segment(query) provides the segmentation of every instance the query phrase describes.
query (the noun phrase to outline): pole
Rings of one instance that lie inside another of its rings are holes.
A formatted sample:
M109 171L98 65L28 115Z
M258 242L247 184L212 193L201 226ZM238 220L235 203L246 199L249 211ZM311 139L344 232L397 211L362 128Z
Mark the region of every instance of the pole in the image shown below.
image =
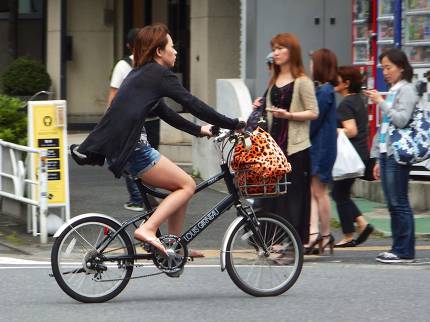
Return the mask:
M41 150L40 157L39 176L40 204L39 208L40 224L40 239L42 244L47 244L47 220L48 204L47 181L47 150Z

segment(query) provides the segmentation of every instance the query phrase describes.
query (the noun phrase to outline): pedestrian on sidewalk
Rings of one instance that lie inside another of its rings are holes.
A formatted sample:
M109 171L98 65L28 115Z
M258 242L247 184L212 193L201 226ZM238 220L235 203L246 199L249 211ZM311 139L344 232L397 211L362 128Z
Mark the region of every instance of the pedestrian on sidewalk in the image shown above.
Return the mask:
M284 33L274 36L271 40L271 44L273 56L273 63L269 85L264 98L261 103L267 114L267 126L269 132L286 155L293 169L288 178L291 183L288 187L288 193L275 199L263 199L261 203L262 209L280 215L291 223L298 233L303 243L307 243L309 235L310 203L310 157L309 150L310 146L309 131L310 121L318 116L318 108L312 81L305 73L302 58L300 43L296 36L290 33Z
M408 197L408 183L411 166L397 163L393 155L393 148L391 144L388 129L392 127L403 128L409 123L418 100L415 87L411 83L413 75L413 70L405 53L401 49L394 48L382 53L379 57L385 80L391 86L385 100L377 90L368 90L364 92L374 104L378 104L382 112L382 122L374 139L371 155L378 158L374 171L375 179L380 179L391 218L391 226L393 243L391 251L380 253L375 260L385 263L398 263L415 261L415 235L414 220Z
M362 76L359 70L353 66L342 66L338 68L338 84L335 89L343 98L336 111L338 123L338 132L343 131L350 140L365 165L369 161L368 138L368 118L367 109L364 103L364 99L361 93L362 81ZM374 230L373 226L368 223L354 202L351 198L351 190L356 178L349 178L333 181L332 192L332 196L335 202L344 236L334 247L353 247L366 241L369 236ZM354 235L355 230L354 223L357 223L359 234L355 240Z
M110 88L108 100L108 105L109 107L119 88L128 74L129 74L133 67L133 56L132 54L125 57L116 64L113 70L110 84ZM128 176L124 176L129 198L129 199L124 205L124 209L135 211L144 211L143 198L134 180ZM142 133L144 136L146 132L148 142L154 149L158 149L160 138L160 119L155 115L150 114L145 123ZM140 28L133 28L127 33L126 46L130 52L133 52L135 39ZM158 205L157 201L153 197L148 195L149 200L152 205Z
M148 144L146 138L141 135L142 128L149 113L153 112L171 125L197 137L212 137L211 124L224 128L235 130L243 129L246 123L219 113L186 90L170 69L174 66L177 54L167 27L161 23L143 27L137 34L133 53L134 67L124 81L108 110L94 129L80 146L71 145L71 153L74 160L81 165L87 164L102 165L106 159L115 177L120 178L125 169L144 183L172 192L160 204L151 216L134 231L135 239L150 244L162 254L166 254L166 249L155 234L162 223L168 221L168 233L180 237L189 199L195 194L196 183L191 176ZM200 126L185 119L163 102L163 97L169 97L178 102L191 113L208 124ZM204 257L203 253L190 249L189 257Z
M334 238L330 232L331 205L328 190L328 186L332 179L332 171L336 158L337 146L336 123L336 105L334 88L337 84L337 57L330 49L322 48L311 53L310 68L314 82L316 86L316 95L318 104L319 114L318 119L311 121L310 136L312 145L310 149L311 159L311 210L309 243L305 247L305 254L323 253L326 247L330 247L330 252L333 254Z

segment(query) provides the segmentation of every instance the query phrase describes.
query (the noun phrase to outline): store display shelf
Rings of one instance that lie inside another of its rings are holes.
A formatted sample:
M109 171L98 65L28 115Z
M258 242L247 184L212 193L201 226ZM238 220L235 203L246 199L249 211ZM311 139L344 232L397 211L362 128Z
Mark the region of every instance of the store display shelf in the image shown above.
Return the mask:
M406 11L403 13L407 16L426 15L430 15L430 9L425 9L427 10L418 10L410 11Z
M390 21L394 20L394 16L392 15L388 16L381 16L377 18L378 23L380 21Z
M418 41L408 41L403 43L403 46L430 46L430 40L422 40Z
M394 44L394 40L392 39L384 39L382 40L378 40L377 43L379 45L389 45Z
M366 39L362 39L364 40L356 40L352 42L354 46L355 45L360 45L367 44L368 42L368 40Z
M366 23L369 21L366 19L355 19L357 20L353 20L353 24L361 24Z

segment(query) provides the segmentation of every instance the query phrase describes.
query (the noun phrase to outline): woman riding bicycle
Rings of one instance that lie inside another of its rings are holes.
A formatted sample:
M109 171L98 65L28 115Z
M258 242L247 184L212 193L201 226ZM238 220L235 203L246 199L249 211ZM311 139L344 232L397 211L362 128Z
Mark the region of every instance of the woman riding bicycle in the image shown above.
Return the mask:
M174 66L177 53L173 46L172 39L166 26L161 23L141 28L137 35L134 51L134 67L122 84L108 110L96 127L79 147L72 147L72 156L79 164L95 164L102 165L105 158L109 164L109 168L118 179L125 169L146 184L171 191L168 197L163 200L150 218L133 233L137 240L148 243L165 254L166 250L156 236L156 232L160 225L168 219L168 233L180 236L188 201L194 193L196 185L193 179L184 171L149 145L145 135L141 133L147 114L152 111L172 126L198 137L211 136L210 125L199 126L183 118L164 103L162 97L169 97L181 104L186 110L203 121L228 129L237 129L244 126L243 122L224 116L189 93L180 83L177 78L169 69ZM200 252L192 251L188 254L192 257L203 256Z

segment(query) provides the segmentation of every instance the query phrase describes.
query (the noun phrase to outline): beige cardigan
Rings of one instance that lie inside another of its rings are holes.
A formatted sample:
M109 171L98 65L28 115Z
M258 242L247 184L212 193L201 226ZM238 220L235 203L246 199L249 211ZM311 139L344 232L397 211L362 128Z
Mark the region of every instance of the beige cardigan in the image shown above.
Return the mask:
M305 76L301 76L295 79L292 99L290 107L290 113L299 112L309 110L318 114L318 105L315 93L315 88L312 80ZM287 155L291 155L310 147L311 146L310 137L310 121L300 121L288 120L288 134ZM269 88L266 97L266 107L272 107L270 96L271 88ZM269 129L271 129L273 115L271 113L267 113Z

